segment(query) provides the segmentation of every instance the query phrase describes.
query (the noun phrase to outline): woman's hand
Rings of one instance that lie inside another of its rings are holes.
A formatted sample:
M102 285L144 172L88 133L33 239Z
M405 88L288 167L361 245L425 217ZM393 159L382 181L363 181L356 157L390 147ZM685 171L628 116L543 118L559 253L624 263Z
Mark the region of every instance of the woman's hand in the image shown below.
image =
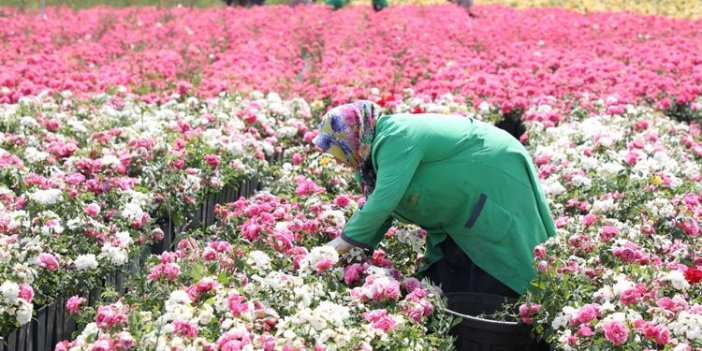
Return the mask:
M339 236L326 244L326 245L332 247L341 255L347 252L351 249L355 247L355 246L343 240L341 236Z

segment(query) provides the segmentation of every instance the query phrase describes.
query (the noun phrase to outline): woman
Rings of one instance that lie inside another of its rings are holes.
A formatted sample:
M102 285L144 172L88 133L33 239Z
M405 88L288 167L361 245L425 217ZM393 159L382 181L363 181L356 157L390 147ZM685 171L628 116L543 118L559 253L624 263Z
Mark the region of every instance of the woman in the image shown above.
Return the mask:
M476 16L472 11L472 7L474 3L474 0L448 0L448 1L456 4L462 7L467 11L468 15L472 18L477 18L477 14Z
M426 230L426 252L421 270L445 292L464 291L488 293L514 297L525 292L534 274L532 263L534 247L557 232L529 155L524 147L508 133L495 127L470 118L432 114L396 115L380 116L380 107L368 100L333 108L322 118L319 134L313 143L359 172L367 200L364 206L350 218L340 236L328 243L342 253L354 246L371 249L377 246L395 218L418 225Z

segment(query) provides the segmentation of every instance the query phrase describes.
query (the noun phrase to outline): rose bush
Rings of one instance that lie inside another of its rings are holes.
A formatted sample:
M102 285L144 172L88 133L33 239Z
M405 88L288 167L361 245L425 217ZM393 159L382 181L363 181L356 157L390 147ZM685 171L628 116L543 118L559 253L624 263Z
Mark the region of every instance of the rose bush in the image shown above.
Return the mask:
M441 312L442 302L433 288L401 273L382 249L365 258L359 251L340 257L331 247L319 246L341 230L349 213L356 205L351 199L344 207L325 202L315 193L292 199L279 198L269 194L260 194L249 200L242 199L217 208L218 223L208 229L207 238L199 239L197 233L179 243L177 251L164 253L150 261L144 287L124 298L130 303L118 302L98 307L97 311L85 310L92 320L76 340L59 344L56 350L89 350L101 344L118 345L124 339L130 340L129 349L137 345L176 348L235 350L246 349L279 350L321 349L328 350L448 350L452 341L446 336L452 320ZM122 317L113 317L116 311L124 311Z
M550 197L560 234L535 249L535 264L540 274L534 282L535 289L525 296L520 312L523 321L535 326L535 331L561 350L612 349L635 350L692 350L702 348L702 303L700 299L699 270L702 266L702 246L699 239L701 207L699 125L678 124L647 109L627 106L621 114L604 114L546 129L539 123L533 123L529 136L544 189Z
M195 99L156 106L118 95L98 96L88 101L60 97L56 99L45 95L0 108L0 156L2 160L0 191L0 279L3 283L3 297L0 301L0 335L30 321L34 305L41 306L50 302L60 293L75 293L101 284L105 275L116 270L126 270L129 259L141 255L145 246L163 238L164 232L154 223L157 218L170 218L179 227L188 226L188 216L209 192L216 192L228 184L233 185L255 174L264 174L270 158L280 151L281 140L306 131L303 120L310 117L309 106L300 100L282 102L274 93L266 97L259 94L245 101L234 97L210 102Z

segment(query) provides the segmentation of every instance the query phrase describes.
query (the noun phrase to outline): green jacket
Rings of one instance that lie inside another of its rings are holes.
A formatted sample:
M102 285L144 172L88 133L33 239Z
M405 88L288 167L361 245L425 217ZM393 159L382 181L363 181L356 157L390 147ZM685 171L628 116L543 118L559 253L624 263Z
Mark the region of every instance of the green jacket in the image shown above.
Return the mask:
M398 114L381 117L377 122L371 157L377 176L375 188L364 206L353 215L343 230L342 237L350 243L367 248L375 248L391 225L393 218L418 225L427 231L425 258L421 270L442 258L440 243L450 236L475 264L515 291L522 293L527 289L535 273L532 264L534 247L557 232L536 172L526 149L508 133L490 125L470 118L429 114L407 115Z

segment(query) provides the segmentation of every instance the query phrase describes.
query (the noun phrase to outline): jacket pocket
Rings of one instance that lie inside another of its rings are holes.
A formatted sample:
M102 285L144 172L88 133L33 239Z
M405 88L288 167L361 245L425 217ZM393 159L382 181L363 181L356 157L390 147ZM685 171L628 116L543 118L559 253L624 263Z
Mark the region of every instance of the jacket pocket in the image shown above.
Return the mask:
M496 202L491 200L486 194L481 193L476 203L473 207L466 221L464 226L469 235L479 237L488 241L495 242L503 241L506 235L510 230L514 224L514 219L511 213L501 206Z

